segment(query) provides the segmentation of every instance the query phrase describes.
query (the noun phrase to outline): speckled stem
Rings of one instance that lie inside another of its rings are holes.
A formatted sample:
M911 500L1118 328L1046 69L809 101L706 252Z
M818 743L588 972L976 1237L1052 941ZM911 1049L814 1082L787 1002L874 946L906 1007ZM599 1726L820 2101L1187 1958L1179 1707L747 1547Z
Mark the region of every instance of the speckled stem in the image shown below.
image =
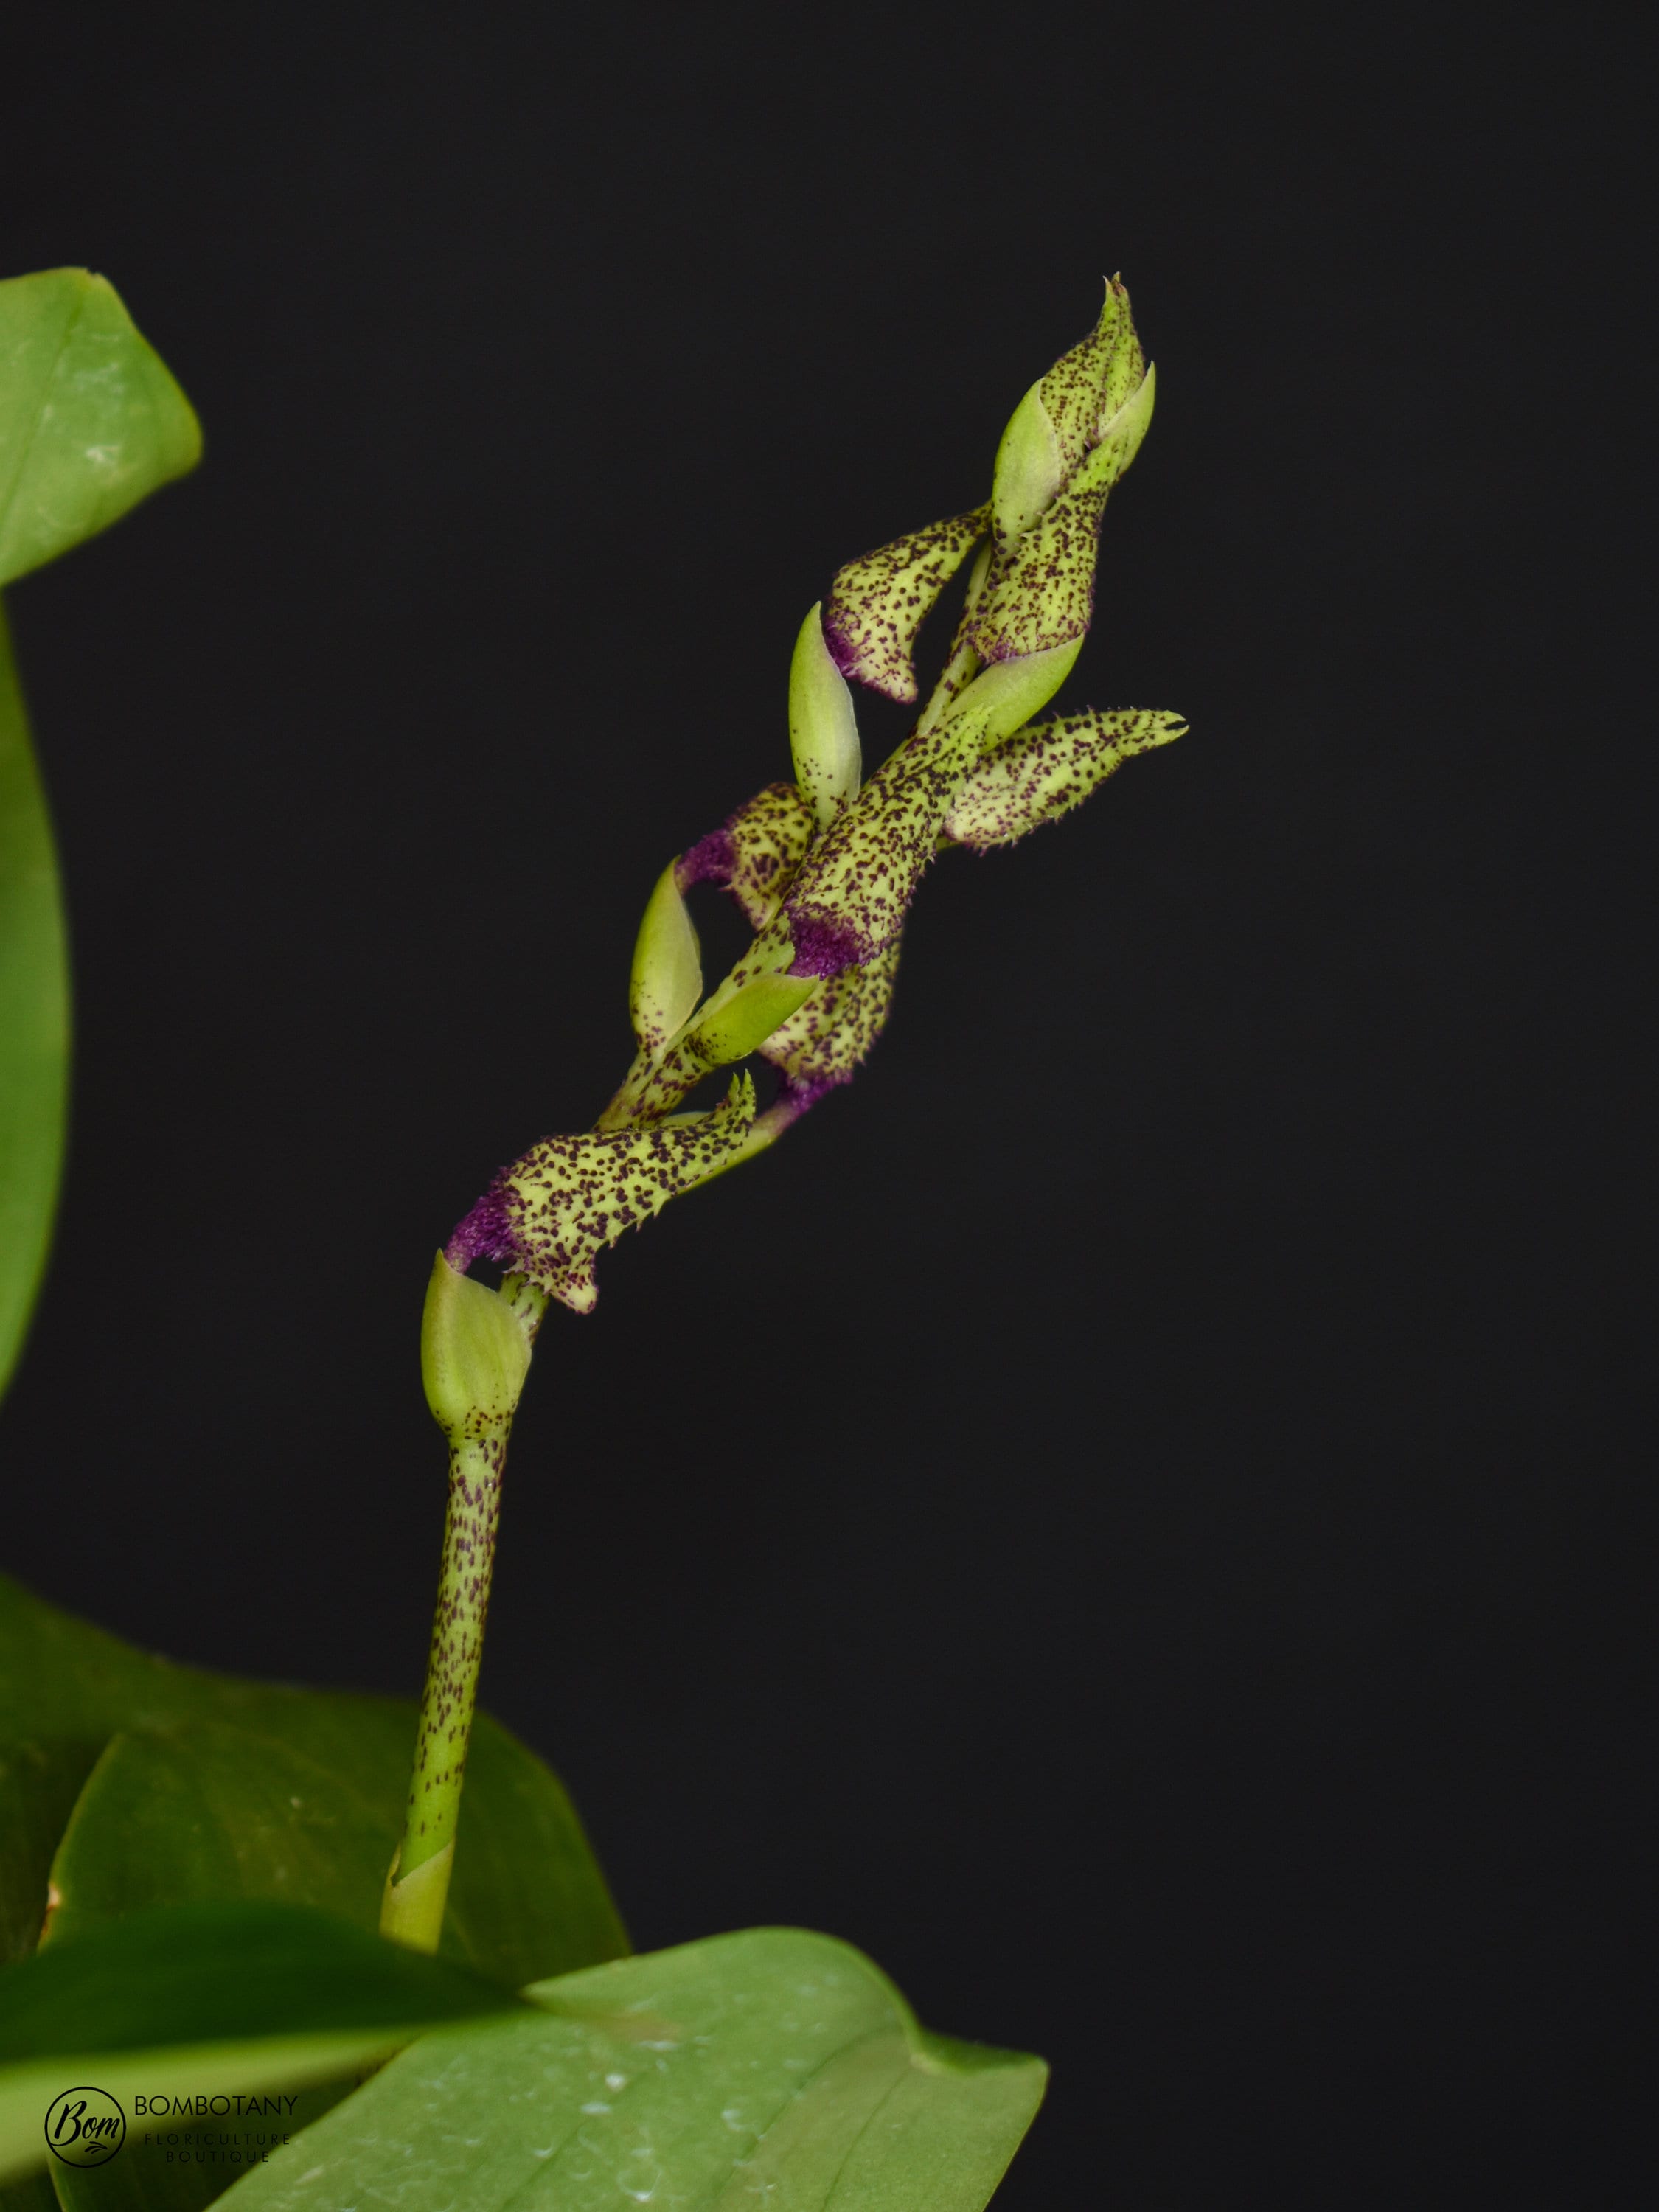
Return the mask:
M435 1952L441 1929L476 1698L497 1535L501 1493L512 1423L511 1413L494 1418L481 1413L465 1433L452 1435L442 1560L404 1836L387 1886L381 1931L415 1948ZM549 1301L520 1275L508 1274L501 1293L532 1341Z
M498 1525L501 1488L508 1437L503 1434L452 1447L441 1571L399 1869L402 1879L446 1849L455 1835L469 1736L473 1714Z

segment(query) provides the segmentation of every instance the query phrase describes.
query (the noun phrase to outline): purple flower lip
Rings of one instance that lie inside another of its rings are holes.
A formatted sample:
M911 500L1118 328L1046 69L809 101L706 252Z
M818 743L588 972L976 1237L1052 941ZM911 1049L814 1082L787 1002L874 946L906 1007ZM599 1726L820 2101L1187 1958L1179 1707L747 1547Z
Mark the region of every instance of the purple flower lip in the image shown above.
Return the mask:
M787 915L794 957L787 975L800 978L830 977L866 959L867 949L859 933L843 921L791 910Z
M859 655L856 641L849 637L833 602L824 611L821 620L825 645L835 665L844 678L854 678Z
M676 884L682 893L698 883L711 881L722 885L729 883L736 863L735 842L729 829L722 827L707 835L682 855L676 867Z
M785 1108L792 1120L804 1115L831 1091L852 1079L848 1073L813 1079L805 1081L786 1075L780 1086L777 1102Z
M464 1274L477 1259L505 1263L516 1257L516 1248L506 1206L499 1194L493 1190L485 1194L457 1226L444 1251L449 1266Z

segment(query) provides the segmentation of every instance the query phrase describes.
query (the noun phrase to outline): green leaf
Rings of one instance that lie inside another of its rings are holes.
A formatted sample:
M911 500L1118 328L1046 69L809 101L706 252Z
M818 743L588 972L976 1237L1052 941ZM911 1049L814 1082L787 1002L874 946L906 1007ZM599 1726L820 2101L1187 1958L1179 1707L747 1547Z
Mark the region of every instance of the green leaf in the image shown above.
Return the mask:
M215 1723L186 1723L166 1733L118 1735L112 1741L84 1789L52 1864L47 1945L52 1951L127 1915L185 1897L223 1900L264 1897L348 1915L364 1929L367 1875L385 1852L384 1803L372 1804L331 1771L268 1736ZM65 2212L198 2212L235 2178L224 2166L151 2155L93 2169L52 2169ZM321 2082L289 2079L275 2085L292 2097L284 2125L294 2133L315 2121L351 2089L349 2079Z
M60 2212L49 2175L37 2171L8 2184L0 2184L0 2212Z
M69 982L65 931L52 830L13 664L3 609L0 606L0 1393L15 1366L44 1270L61 1170L64 1136L70 1045Z
M1039 2104L1047 2075L1041 2060L926 2035L891 1984L859 1953L823 1936L769 1928L714 1938L544 1984L530 1991L544 2014L428 2037L229 2194L226 2212L321 2212L382 2202L392 2190L404 2212L589 2212L616 2204L696 2207L720 2212L762 2204L807 2212L978 2212L990 2197Z
M435 2024L492 2019L518 2008L511 1993L454 1962L422 1956L321 1913L264 1905L192 1905L140 1914L15 1964L0 1974L0 2175L21 2173L46 2161L43 2120L51 2100L68 2087L93 2082L131 2111L134 2096L184 2093L233 2095L325 2079L374 2062Z
M0 282L0 585L17 578L110 525L154 489L193 467L201 452L200 431L188 403L106 281L80 270L62 269ZM69 1054L69 988L63 915L50 825L0 611L0 1391L13 1369L45 1266L63 1156Z
M81 1932L143 1906L212 1896L310 1903L374 1930L386 1872L401 1832L417 1717L412 1702L246 1682L170 1665L49 1607L0 1576L0 1955L18 1957L35 1944L54 1874L62 1896L55 1926ZM625 1936L567 1796L549 1770L496 1723L480 1715L470 1747L465 1808L441 1951L512 1986L625 1951Z
M201 456L201 432L193 411L164 364L136 329L112 285L82 269L60 269L0 282L0 585L27 573L109 526L154 489L192 469Z

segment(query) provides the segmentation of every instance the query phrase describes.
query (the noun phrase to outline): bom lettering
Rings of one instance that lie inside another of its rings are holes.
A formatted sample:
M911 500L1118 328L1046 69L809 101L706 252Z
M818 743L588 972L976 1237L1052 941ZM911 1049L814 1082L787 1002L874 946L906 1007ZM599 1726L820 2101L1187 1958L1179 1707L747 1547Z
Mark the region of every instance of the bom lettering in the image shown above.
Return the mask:
M106 2093L88 2085L62 2092L50 2105L46 2116L45 2130L48 2149L60 2162L82 2167L103 2164L119 2150L125 2138L125 2115L117 2100Z

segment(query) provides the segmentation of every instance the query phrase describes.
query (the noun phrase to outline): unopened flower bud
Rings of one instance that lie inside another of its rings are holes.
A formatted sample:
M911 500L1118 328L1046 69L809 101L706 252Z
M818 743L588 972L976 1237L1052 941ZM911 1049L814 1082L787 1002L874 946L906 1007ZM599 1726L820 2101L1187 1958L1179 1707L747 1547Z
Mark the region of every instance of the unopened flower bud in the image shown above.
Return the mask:
M994 663L1048 650L1085 635L1091 620L1097 541L1107 495L1134 458L1151 418L1155 383L1136 337L1125 289L1113 279L1096 331L1065 356L1025 396L1012 418L999 453L994 510L996 555L982 594L966 628L968 640L982 661Z
M1108 283L1102 313L1093 331L1058 361L1039 383L1043 405L1054 430L1060 457L1062 480L1069 481L1088 453L1099 442L1105 426L1143 382L1146 364L1132 319L1127 290L1115 276Z
M759 1048L819 988L816 980L805 980L785 975L763 974L753 976L707 1016L685 1040L689 1051L702 1058L712 1067L732 1064Z
M1060 441L1042 397L1042 379L1029 390L1006 429L997 454L992 507L995 542L1000 550L1012 545L1041 517L1060 489L1065 473Z
M858 791L861 768L860 747L852 695L824 641L821 604L811 608L799 632L792 662L789 683L789 727L797 786L812 805L817 823L826 826Z
M532 1357L525 1328L501 1295L455 1270L441 1251L436 1257L428 1288L422 1327L422 1373L430 1410L448 1438L456 1444L476 1439L511 1422Z
M694 1011L702 994L699 941L677 880L678 863L672 863L659 879L647 904L636 939L630 976L629 1015L636 1037L647 1051L659 1052Z

